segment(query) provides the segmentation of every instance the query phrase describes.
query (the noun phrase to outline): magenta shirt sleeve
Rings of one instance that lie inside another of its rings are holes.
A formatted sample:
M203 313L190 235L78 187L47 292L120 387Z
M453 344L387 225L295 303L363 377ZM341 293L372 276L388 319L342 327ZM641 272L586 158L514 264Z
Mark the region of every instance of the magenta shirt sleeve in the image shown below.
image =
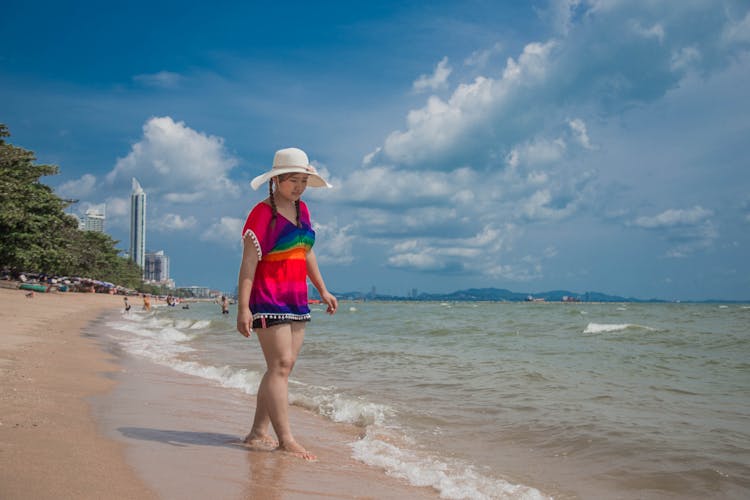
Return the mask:
M268 240L268 232L272 215L271 208L264 203L258 203L251 211L247 218L242 231L242 237L245 244L249 241L252 241L258 253L259 261L268 251L268 246L270 242Z

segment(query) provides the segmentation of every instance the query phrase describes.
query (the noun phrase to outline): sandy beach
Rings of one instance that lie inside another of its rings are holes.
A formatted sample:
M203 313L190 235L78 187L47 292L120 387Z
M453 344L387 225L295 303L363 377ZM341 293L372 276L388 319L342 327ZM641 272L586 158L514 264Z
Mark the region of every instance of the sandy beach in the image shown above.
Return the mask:
M30 300L23 291L0 289L0 378L0 498L252 498L275 499L334 498L439 498L434 489L410 486L405 480L389 477L382 470L354 461L349 444L357 439L360 429L333 423L305 410L293 407L290 416L297 438L317 453L319 461L311 463L278 452L248 450L239 442L249 425L254 409L254 397L121 353L101 335L108 317L120 314L123 298L96 294L38 294Z
M93 341L80 335L82 328L104 311L121 307L123 298L101 294L38 293L32 298L27 298L23 290L0 289L0 380L0 499L51 498L157 498L126 462L123 444L104 437L99 431L86 398L111 390L115 383L111 375L119 368Z

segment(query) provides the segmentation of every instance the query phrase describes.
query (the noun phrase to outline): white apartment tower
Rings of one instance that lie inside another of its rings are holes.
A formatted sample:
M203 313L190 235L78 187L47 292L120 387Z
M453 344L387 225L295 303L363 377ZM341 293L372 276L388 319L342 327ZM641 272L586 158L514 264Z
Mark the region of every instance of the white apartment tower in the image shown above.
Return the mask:
M136 179L132 178L132 184L131 203L130 226L130 258L143 270L145 270L146 228L146 194Z
M165 254L163 250L156 252L147 253L145 259L144 278L148 281L152 281L158 283L165 283L169 281L169 257Z
M80 223L80 228L87 231L104 232L104 226L106 215L106 205L104 204L92 206L86 210L83 220Z

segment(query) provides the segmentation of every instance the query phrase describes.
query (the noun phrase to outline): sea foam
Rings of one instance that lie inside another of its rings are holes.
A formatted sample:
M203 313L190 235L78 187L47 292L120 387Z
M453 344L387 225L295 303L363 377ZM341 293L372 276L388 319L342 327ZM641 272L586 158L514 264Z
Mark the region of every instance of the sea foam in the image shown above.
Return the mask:
M202 329L211 321L186 322L182 320L177 321L146 319L137 319L133 321L115 321L108 324L112 328L121 332L135 334L135 336L129 336L119 335L117 339L126 350L132 354L148 359L156 363L173 369L179 372L200 377L215 382L224 387L238 389L248 394L255 394L262 377L261 373L249 370L233 368L229 366L217 367L180 359L180 355L195 350L183 343L193 339L194 335L188 334L171 325L178 325L189 330L195 330L197 325Z
M190 326L190 329L203 329L207 328L211 325L211 321L209 320L199 320Z
M346 397L341 394L326 388L310 386L306 386L290 393L290 402L316 412L335 422L342 423L347 423L362 427L374 424L383 424L389 416L394 414L393 409L386 405L378 404L361 399Z
M360 397L344 395L337 387L324 387L290 380L289 400L291 404L307 408L335 422L353 424L365 429L364 437L351 444L353 457L367 464L382 468L387 474L408 480L412 485L435 488L443 499L511 499L534 500L548 498L536 489L483 475L470 464L453 459L431 455L421 450L395 422L396 411L389 406L372 402ZM210 327L212 321L159 318L144 314L136 314L108 323L110 327L119 332L115 337L128 352L179 372L209 380L221 386L238 390L250 395L256 394L263 374L257 371L227 366L211 366L197 361L183 359L184 354L194 350L186 344L200 335L199 331Z
M407 480L413 485L421 487L432 487L440 493L441 498L456 499L503 499L538 500L551 498L542 494L539 490L523 485L516 485L501 479L489 478L477 472L471 465L448 459L425 455L397 446L372 436L371 429L363 438L351 444L354 458L367 464L384 469L389 475Z
M654 329L652 328L640 325L627 323L621 324L609 324L589 323L585 329L584 329L583 333L604 333L621 331L629 329L641 329L645 330L654 331Z

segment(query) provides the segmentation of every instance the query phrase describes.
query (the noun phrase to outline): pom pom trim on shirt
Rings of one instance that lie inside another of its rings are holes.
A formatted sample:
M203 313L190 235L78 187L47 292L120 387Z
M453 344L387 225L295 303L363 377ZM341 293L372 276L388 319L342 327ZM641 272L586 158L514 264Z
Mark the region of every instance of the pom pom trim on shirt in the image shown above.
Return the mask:
M278 320L282 320L303 321L311 319L311 313L304 314L282 313L284 314L264 313L257 313L253 315L253 320L262 318Z
M262 260L262 252L260 244L256 236L252 230L248 228L243 235L242 239L244 244L248 236L250 236L256 249L258 256L258 261Z

